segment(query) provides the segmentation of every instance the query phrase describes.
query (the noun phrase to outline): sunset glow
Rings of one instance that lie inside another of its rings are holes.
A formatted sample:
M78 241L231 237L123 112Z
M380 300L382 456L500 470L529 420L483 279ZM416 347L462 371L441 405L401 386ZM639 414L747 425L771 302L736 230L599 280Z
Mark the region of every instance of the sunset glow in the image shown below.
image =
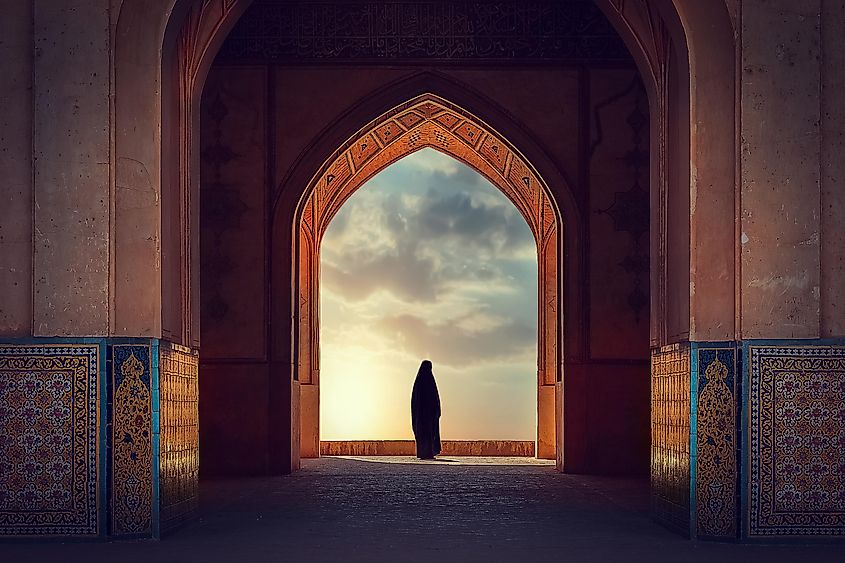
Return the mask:
M443 406L441 429L443 439L534 439L536 424L536 362L537 264L535 244L530 229L513 204L490 183L469 167L432 149L422 149L380 172L349 199L329 226L321 248L321 439L411 439L409 404L411 387L421 359L432 359Z

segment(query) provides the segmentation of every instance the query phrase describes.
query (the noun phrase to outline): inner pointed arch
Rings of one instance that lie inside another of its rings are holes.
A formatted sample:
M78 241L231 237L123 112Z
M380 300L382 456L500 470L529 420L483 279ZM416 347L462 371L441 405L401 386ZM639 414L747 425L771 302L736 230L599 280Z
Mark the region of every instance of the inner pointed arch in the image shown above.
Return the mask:
M336 151L312 179L302 205L302 226L317 245L332 219L346 200L378 172L402 158L423 148L432 148L469 166L491 182L511 200L528 223L538 245L542 246L557 229L559 216L547 186L522 154L498 132L468 111L431 93L416 97L388 111L359 130Z
M294 350L302 398L301 449L303 457L317 457L320 449L318 410L320 367L319 344L319 268L320 244L328 226L346 200L381 170L410 154L428 147L452 157L473 169L499 189L514 205L528 224L537 245L538 276L537 371L537 428L536 453L539 458L554 459L562 447L557 430L559 415L556 405L556 387L561 381L561 313L560 261L562 226L558 209L548 187L528 160L498 132L470 112L431 93L416 97L386 112L360 129L335 151L312 178L299 205L299 229L293 266L297 278Z

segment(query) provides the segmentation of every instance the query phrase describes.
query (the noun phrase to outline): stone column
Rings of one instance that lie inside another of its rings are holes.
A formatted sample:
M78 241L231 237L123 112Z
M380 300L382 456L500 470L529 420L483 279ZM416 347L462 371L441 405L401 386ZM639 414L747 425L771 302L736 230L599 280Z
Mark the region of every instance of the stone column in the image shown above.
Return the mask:
M110 180L110 84L110 18L108 6L101 0L82 0L72 3L37 0L34 7L33 132L33 180L34 202L33 249L34 313L33 334L37 336L79 336L106 335L109 331L110 262L109 257L111 207Z

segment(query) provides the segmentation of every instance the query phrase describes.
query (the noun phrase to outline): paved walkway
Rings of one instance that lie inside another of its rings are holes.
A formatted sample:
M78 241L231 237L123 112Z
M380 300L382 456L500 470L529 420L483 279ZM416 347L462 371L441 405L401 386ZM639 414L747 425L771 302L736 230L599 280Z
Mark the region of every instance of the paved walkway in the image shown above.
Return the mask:
M449 461L419 463L411 458L326 458L305 461L302 471L290 476L204 483L201 517L161 541L57 544L0 544L0 561L186 562L348 562L371 561L402 562L515 562L640 561L644 562L731 561L845 561L845 545L753 546L685 541L650 521L647 510L647 484L641 481L562 475L542 461L456 458Z

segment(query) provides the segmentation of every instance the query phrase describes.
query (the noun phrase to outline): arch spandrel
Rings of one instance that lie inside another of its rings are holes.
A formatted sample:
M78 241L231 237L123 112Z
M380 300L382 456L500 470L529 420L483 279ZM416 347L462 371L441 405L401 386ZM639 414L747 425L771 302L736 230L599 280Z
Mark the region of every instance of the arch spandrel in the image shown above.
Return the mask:
M301 205L298 271L298 379L303 386L319 386L319 261L320 243L332 219L351 195L380 171L406 156L424 148L433 148L471 167L498 188L517 208L528 224L535 238L538 260L538 324L537 365L538 405L537 456L554 460L557 448L554 391L560 368L560 282L559 251L562 247L560 240L559 217L547 186L524 157L497 132L469 112L432 94L424 94L387 112L361 129L331 156L313 178ZM302 419L303 434L311 439L301 444L303 457L319 456L319 420L315 417ZM316 405L303 406L303 412L318 412ZM318 397L318 393L308 392L307 397Z

